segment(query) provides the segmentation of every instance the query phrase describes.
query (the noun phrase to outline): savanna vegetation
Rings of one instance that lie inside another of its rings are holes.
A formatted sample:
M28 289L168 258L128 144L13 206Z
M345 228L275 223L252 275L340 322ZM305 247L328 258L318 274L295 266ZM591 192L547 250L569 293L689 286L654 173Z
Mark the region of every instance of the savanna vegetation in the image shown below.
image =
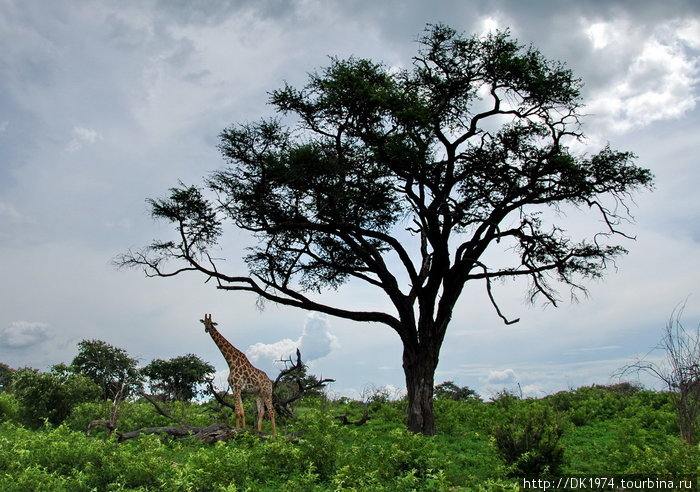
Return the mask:
M192 354L166 360L156 359L142 367L123 350L98 340L83 340L73 361L44 371L0 365L0 491L164 490L169 491L299 490L411 491L430 490L498 491L523 489L523 479L582 475L696 478L700 454L696 443L700 394L697 339L669 329L671 340L696 340L677 348L669 370L639 360L633 368L660 376L668 391L651 391L629 384L583 387L537 399L525 399L505 391L486 402L470 388L434 380L441 347L456 304L468 282L480 282L497 315L508 325L518 320L504 316L491 289L495 281L510 277L530 280L530 298L558 304L557 285L575 293L585 291L584 280L602 277L611 261L627 252L615 239L630 237L617 228L628 221L629 204L636 193L653 185L652 172L635 165L635 155L606 147L593 154L578 155L570 145L582 137L581 81L561 63L548 60L535 48L522 46L506 32L467 37L444 25L427 26L411 69L397 69L363 59L334 60L300 89L288 86L271 93L271 104L284 118L232 126L222 132L220 148L227 165L211 174L203 187L180 185L164 198L148 200L153 216L175 225L177 234L115 258L117 265L143 268L147 275L169 277L183 272L198 271L221 290L255 292L262 300L358 321L384 324L400 335L408 396L394 400L381 390L360 401L330 398L322 390L327 381L306 373L300 357L275 379L278 436L234 430L231 403L210 379L214 367ZM357 311L353 306L326 305L315 294L351 281L363 282L391 302L392 312ZM226 227L251 232L258 242L245 258L249 272L222 272L223 262L213 257ZM567 210L592 211L603 229L589 237L573 237L560 221ZM492 251L513 253L506 264L487 264ZM256 417L252 402L245 401L249 428ZM288 128L282 121L298 120Z
M523 477L636 474L642 476L697 477L700 449L682 440L672 392L649 391L628 383L577 388L538 399L525 399L505 391L484 402L472 389L447 381L435 387L436 435L427 437L406 430L406 399L391 399L386 391L373 391L362 401L329 398L313 384L314 378L303 371L301 380L314 389L294 400L290 416L279 416L277 437L239 431L227 440L208 444L188 435L179 437L163 434L142 435L125 441L119 437L136 429L171 426L175 420L197 428L234 420L231 409L212 395L202 394L208 364L191 356L151 363L138 370L124 352L97 340L81 343L81 352L98 347L125 365L113 374L133 375L124 381L137 382L129 396L117 401L105 397L104 388L74 364L61 364L44 373L28 368L13 370L4 365L5 382L0 393L0 489L5 491L178 490L297 490L301 491L344 490L372 491L433 490L521 490ZM168 368L181 365L206 371L188 391L168 378ZM114 428L94 427L88 435L85 430L96 419L112 420ZM256 417L252 401L245 400L249 427ZM150 395L141 391L148 385L162 394ZM93 376L105 382L104 371L93 371ZM152 382L143 373L158 368Z

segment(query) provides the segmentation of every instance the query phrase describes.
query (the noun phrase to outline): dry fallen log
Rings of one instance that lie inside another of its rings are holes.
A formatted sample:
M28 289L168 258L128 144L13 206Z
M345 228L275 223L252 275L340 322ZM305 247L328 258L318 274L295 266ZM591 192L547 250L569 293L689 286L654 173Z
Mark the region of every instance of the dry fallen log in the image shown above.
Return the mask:
M238 436L246 432L245 429L233 427L223 423L216 423L205 427L175 426L167 426L146 428L120 434L118 440L120 442L137 437L141 435L154 434L165 434L177 437L191 437L206 443L212 443L220 441L225 441ZM262 433L256 433L261 437L266 437L270 434Z

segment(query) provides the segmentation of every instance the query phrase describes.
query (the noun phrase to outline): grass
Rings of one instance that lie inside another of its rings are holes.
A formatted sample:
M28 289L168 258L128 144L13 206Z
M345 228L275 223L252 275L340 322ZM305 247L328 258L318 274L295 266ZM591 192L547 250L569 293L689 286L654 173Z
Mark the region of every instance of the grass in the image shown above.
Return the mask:
M698 475L700 458L697 446L688 446L679 439L672 406L667 395L645 391L620 392L612 388L593 387L566 392L540 400L517 400L494 402L437 400L435 404L437 436L426 437L409 434L403 426L403 402L374 402L370 408L371 420L363 426L341 426L333 415L350 412L357 419L363 410L359 404L312 399L301 403L295 419L280 423L280 432L303 436L293 441L282 437L264 440L251 435L209 446L189 439L178 440L149 435L120 444L101 433L90 437L84 435L85 418L97 418L98 403L78 407L62 426L28 430L0 412L0 474L0 491L179 490L187 491L280 490L318 491L325 490L389 491L438 490L469 491L518 490L520 482L515 472L556 446L563 448L561 463L545 463L544 475L557 464L561 475L590 474ZM160 423L146 403L134 402L125 404L123 430ZM527 452L504 460L493 433L502 426L511 433L513 446L525 443ZM206 421L208 405L194 405L181 411L195 420Z

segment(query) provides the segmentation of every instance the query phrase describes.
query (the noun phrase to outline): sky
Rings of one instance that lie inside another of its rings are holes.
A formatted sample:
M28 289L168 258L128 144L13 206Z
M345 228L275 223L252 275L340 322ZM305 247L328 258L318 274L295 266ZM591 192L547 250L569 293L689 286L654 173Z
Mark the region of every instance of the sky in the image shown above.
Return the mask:
M653 350L672 311L685 302L684 323L695 327L700 321L700 165L700 112L698 105L700 70L700 3L693 1L528 1L206 0L94 0L89 2L0 0L0 220L0 363L48 370L52 364L71 361L82 339L99 339L125 350L142 363L193 353L216 366L221 384L226 376L226 363L198 320L210 312L222 333L274 379L280 360L299 346L312 374L337 380L328 388L331 395L358 396L369 389L385 387L397 396L405 388L399 336L383 325L363 324L268 304L261 308L252 294L220 292L197 275L151 280L137 270L118 270L111 264L115 256L169 234L169 226L151 220L145 199L164 196L177 183L197 184L224 163L217 149L219 133L228 126L273 115L267 94L287 82L301 87L310 73L328 64L329 56L370 58L390 66L409 67L417 48L416 39L428 23L444 23L470 35L508 28L521 43L534 45L548 58L564 61L584 82L584 152L592 153L609 143L613 148L635 152L638 165L653 170L655 190L635 195L634 222L624 229L637 240L619 240L631 253L619 259L603 279L587 283L589 296L555 307L527 303L524 283L493 285L504 315L522 320L506 327L490 305L483 285L468 285L456 310L441 353L435 382L450 380L488 397L505 388L535 397L584 385L615 383L617 370L639 357L660 358ZM361 285L350 283L328 297L356 306L388 307ZM241 271L246 237L229 229L220 251L231 271ZM583 230L598 219L583 212L565 218L572 231Z

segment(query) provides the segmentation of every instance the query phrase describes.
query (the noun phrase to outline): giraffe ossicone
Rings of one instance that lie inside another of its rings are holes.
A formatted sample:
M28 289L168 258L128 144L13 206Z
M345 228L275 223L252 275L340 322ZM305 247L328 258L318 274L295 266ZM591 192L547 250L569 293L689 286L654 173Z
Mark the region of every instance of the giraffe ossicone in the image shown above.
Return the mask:
M209 333L227 362L230 370L228 380L233 393L237 427L245 428L245 416L242 401L242 394L250 394L255 396L258 419L257 430L261 433L263 416L266 409L271 422L273 435L276 435L275 411L272 402L272 382L265 372L253 366L243 352L234 347L216 328L217 323L212 320L211 315L205 314L204 319L200 320L204 325L205 332Z

